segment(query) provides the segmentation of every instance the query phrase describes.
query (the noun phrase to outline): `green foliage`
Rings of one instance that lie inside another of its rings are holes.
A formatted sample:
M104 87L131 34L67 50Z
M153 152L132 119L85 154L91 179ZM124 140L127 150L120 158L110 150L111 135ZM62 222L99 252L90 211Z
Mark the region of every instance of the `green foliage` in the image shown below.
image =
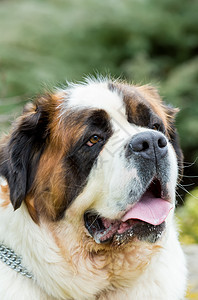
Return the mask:
M177 213L179 224L181 231L181 241L185 244L198 243L198 188L196 188L188 195L186 197L185 205L182 207L178 208Z
M198 6L198 1L194 0L189 1L183 0L108 0L104 1L90 0L9 0L0 2L0 106L1 114L8 116L14 112L18 112L17 103L19 107L25 100L42 90L45 83L49 87L62 83L66 80L80 80L83 75L98 72L103 74L110 73L115 77L119 76L133 82L150 82L158 85L167 102L180 107L181 111L178 116L177 123L185 155L185 161L194 161L198 155L198 103L197 99L198 89L198 20L197 16ZM0 130L8 125L0 118ZM193 171L198 171L198 159ZM13 102L13 106L9 105Z
M91 73L95 70L102 72L108 71L117 76L122 75L130 79L139 80L167 80L170 74L173 82L175 78L179 80L179 87L182 79L171 73L184 62L188 63L188 59L194 57L198 41L197 36L198 24L196 12L198 8L197 1L191 1L191 6L184 0L165 1L150 0L140 1L122 0L124 1L70 0L66 1L60 0L37 1L33 0L28 1L22 0L1 2L0 17L0 27L1 45L0 49L1 65L1 79L4 95L9 96L33 92L38 90L38 83L43 82L54 83L65 78L72 80L80 79L83 74Z
M175 68L171 71L168 78L163 84L164 92L170 101L182 109L178 116L177 121L178 129L179 129L182 148L185 154L185 159L188 161L195 161L198 156L198 101L197 97L198 93L198 57L195 57L187 62L183 63ZM198 161L197 164L198 167Z

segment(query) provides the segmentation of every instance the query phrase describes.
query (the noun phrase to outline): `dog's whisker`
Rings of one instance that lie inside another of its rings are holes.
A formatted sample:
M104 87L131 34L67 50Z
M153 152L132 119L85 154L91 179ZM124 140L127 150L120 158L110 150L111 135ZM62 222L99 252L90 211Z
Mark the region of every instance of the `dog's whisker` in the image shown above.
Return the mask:
M184 164L183 168L188 168L192 166L197 162L198 158L197 156L194 161L192 163L190 162L184 162L182 163L187 165L185 166Z
M195 185L195 183L191 183L189 184L184 184L186 185L182 184L183 187L187 187Z
M198 176L196 175L180 175L186 178L198 178Z
M177 196L178 196L178 199L179 197L183 204L184 202L184 200L181 196L177 191L175 191Z
M183 185L179 184L177 185L188 194L195 199L198 199L198 197L195 196L184 187Z

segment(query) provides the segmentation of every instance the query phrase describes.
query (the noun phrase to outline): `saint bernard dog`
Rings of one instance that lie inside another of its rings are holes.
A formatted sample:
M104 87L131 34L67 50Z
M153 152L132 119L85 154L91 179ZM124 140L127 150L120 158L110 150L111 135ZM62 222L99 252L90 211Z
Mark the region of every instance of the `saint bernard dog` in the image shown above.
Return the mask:
M105 78L88 78L84 83L72 84L39 97L32 103L26 106L23 113L16 121L10 134L2 139L0 147L0 172L1 176L0 203L0 300L7 300L122 300L177 300L184 299L186 284L186 268L185 259L178 238L177 229L174 221L175 191L182 168L182 155L174 122L177 110L164 104L155 88L148 85L139 86ZM18 260L19 270L13 266L12 260Z

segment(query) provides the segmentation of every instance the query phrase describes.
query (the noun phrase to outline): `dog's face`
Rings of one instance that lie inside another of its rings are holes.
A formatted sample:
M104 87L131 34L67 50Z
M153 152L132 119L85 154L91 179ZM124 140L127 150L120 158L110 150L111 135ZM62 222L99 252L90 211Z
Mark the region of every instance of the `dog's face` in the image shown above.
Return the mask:
M40 98L32 105L27 106L23 115L19 118L11 135L5 143L0 154L1 172L9 183L11 202L16 210L24 200L34 221L38 223L42 220L51 224L62 224L70 226L80 233L79 238L84 241L90 241L94 245L101 244L105 247L110 244L118 246L136 240L154 243L160 238L163 233L175 202L175 191L178 175L178 171L182 163L182 156L174 126L175 110L164 105L155 89L148 86L132 86L117 82L110 82L107 80L95 81L80 85L75 85Z

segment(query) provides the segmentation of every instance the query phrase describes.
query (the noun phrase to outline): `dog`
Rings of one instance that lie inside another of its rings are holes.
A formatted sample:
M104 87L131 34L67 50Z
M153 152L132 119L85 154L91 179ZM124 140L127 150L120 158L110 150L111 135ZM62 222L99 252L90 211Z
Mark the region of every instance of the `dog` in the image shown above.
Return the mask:
M177 228L174 220L175 198L175 190L182 173L182 154L174 121L177 110L163 103L156 89L149 85L134 85L108 78L88 78L83 82L71 84L40 96L25 107L23 113L15 122L10 134L2 138L0 149L0 171L1 177L0 202L0 299L5 300L27 299L32 300L53 300L57 299L74 300L118 300L122 299L137 300L179 300L184 298L186 286L186 263L178 238Z

